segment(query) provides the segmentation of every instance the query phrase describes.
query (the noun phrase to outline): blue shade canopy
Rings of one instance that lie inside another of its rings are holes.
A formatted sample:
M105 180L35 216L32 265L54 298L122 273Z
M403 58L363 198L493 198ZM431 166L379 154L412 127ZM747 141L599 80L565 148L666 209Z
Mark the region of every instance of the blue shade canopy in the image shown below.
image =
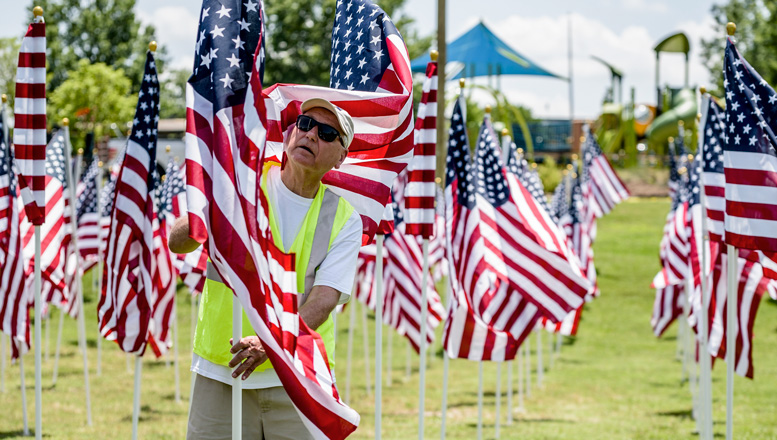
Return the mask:
M463 68L447 80L453 80L464 77L469 77L495 75L537 75L565 79L542 68L507 45L486 27L484 23L480 23L454 41L447 45L447 63L459 63ZM425 72L430 56L428 52L411 62L412 72Z

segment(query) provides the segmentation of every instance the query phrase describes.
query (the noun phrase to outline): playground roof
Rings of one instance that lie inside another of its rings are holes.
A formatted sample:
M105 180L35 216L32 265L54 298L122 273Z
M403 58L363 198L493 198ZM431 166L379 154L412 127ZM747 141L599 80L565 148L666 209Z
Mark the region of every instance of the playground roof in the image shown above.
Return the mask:
M654 50L656 53L663 52L671 52L688 54L690 50L690 44L687 37L684 33L680 32L665 38L655 46Z
M464 67L454 75L445 79L454 80L463 77L485 76L492 75L537 75L565 79L542 68L507 45L486 27L484 23L481 22L453 42L447 44L447 63L458 62ZM411 66L413 72L424 72L430 59L429 51L427 53L413 60Z

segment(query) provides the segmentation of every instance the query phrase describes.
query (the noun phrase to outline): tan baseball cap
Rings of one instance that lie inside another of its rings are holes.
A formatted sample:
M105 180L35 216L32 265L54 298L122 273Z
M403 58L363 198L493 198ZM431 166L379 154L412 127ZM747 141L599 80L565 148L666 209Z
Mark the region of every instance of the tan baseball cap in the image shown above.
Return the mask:
M312 98L303 102L301 106L301 112L305 112L316 107L320 107L328 110L333 113L336 117L340 126L338 128L340 132L344 146L347 149L350 145L354 136L354 124L350 115L343 109L322 98Z

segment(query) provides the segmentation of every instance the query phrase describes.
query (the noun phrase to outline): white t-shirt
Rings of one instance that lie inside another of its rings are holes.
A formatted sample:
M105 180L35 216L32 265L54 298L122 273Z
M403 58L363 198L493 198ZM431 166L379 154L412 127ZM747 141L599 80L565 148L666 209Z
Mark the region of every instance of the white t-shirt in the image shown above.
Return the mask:
M314 285L330 286L341 293L339 304L345 303L349 300L356 270L358 252L361 245L362 229L362 222L358 213L354 210L331 246L327 255L316 273ZM303 221L313 201L295 194L284 185L280 177L280 167L272 167L268 170L267 183L267 198L276 217L277 225L282 237L283 245L286 251L291 247L301 227ZM191 371L214 380L231 385L232 380L230 368L209 361L193 353ZM260 372L255 372L242 382L243 389L255 389L282 386L274 369Z

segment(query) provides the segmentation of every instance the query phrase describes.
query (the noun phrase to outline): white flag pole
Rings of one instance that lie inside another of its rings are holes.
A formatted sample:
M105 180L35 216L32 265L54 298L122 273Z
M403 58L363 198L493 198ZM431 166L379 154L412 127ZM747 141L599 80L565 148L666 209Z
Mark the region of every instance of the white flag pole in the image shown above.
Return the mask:
M34 351L35 371L35 432L36 440L42 440L42 389L41 366L41 309L42 305L41 290L41 268L40 264L41 254L41 236L40 225L34 226L35 253L34 270L34 325L35 347Z
M478 361L478 392L477 396L478 408L477 433L477 439L482 440L483 422L483 361Z
M58 332L55 353L53 372L52 381L52 385L56 385L58 376L58 366L59 362L61 345L62 333L65 312L60 311L59 315Z
M349 312L348 342L347 347L346 377L345 388L345 402L350 405L351 403L350 396L352 380L352 365L353 343L354 329L356 322L356 300L352 297L347 305ZM355 291L355 287L352 291Z
M102 254L102 243L99 239L101 230L100 219L102 215L101 197L102 191L103 169L103 162L98 159L98 172L96 178L96 193L97 195L96 208L98 215L98 261L93 273L93 284L97 295L101 295L102 287L103 261ZM96 373L97 377L101 376L102 338L98 325L98 334L96 339L97 343L97 352ZM97 156L97 151L95 148L93 155Z
M727 245L727 305L726 348L726 362L727 366L726 383L726 440L733 440L733 413L734 381L736 358L736 340L738 332L737 318L738 304L738 285L737 281L738 263L738 252L737 248L731 245Z
M71 146L69 130L69 120L64 117L63 122L65 136L66 176L69 189L72 232L71 237L72 245L75 249L76 261L76 267L74 276L76 277L76 297L78 312L77 318L78 332L78 341L82 354L86 400L86 407L87 425L91 427L92 423L89 378L89 369L88 364L84 310L82 277L80 271L83 266L80 252L78 248L76 208L76 182L73 176L73 171L70 166L71 158ZM76 176L80 175L81 161L83 150L79 149L77 158L76 159L75 170Z
M538 329L536 330L537 338L537 386L538 388L542 386L543 377L544 369L543 363L542 340L542 330Z
M242 440L242 384L241 377L239 376L232 379L232 440ZM234 296L232 299L233 304L232 311L232 321L233 345L238 343L242 338L242 308L240 303Z
M506 362L507 376L507 409L507 416L506 425L510 426L513 422L513 381L512 377L513 369L513 361L511 360Z
M375 323L375 439L381 440L382 399L382 356L383 344L382 337L383 315L383 246L384 236L378 233L376 241L376 261L375 270L376 288L375 292L376 298Z
M525 348L525 380L526 390L525 397L531 397L531 358L530 343L530 339L531 338L527 337L524 342Z
M423 440L424 436L424 419L425 397L425 384L427 351L427 344L428 296L427 287L429 267L429 239L424 237L422 245L422 251L423 255L422 266L421 299L420 339L419 354L419 425L418 432L419 440Z
M372 375L370 365L369 335L368 315L368 307L366 304L362 306L362 328L364 353L365 371L365 377L366 395L369 396L372 388L371 381Z
M524 351L523 347L519 347L518 352L517 362L518 366L518 408L522 413L525 409L524 404L524 359L523 353Z
M386 386L391 388L392 384L392 367L393 341L394 331L390 330L387 334L386 363Z
M449 368L450 358L444 345L443 348L443 383L442 388L441 411L441 440L445 440L446 432L447 399L448 393L448 386ZM448 281L446 284L446 306L450 308L452 291L450 285L450 277L455 275L450 272Z
M497 362L496 383L495 397L496 401L495 410L496 411L495 418L495 438L499 440L500 432L501 404L501 376L502 362Z
M27 404L25 378L24 358L20 353L19 358L20 374L21 396L22 407L23 423L23 436L30 436L29 427L27 409ZM12 339L10 343L15 343Z
M132 427L132 440L138 440L138 426L140 410L141 375L142 371L142 357L139 355L135 355L135 370L134 383L133 404Z
M699 432L704 434L704 440L713 440L711 367L711 361L708 348L708 342L710 324L708 320L708 308L711 303L711 290L708 286L707 272L710 265L709 240L706 205L705 184L704 179L700 179L700 203L702 212L701 229L702 233L701 250L702 259L701 288L701 310L699 322L700 328L700 353L699 359L700 369L700 380L698 394L700 415L699 419L703 425ZM706 89L702 86L700 90L702 97L702 114L696 116L702 118L697 125L698 130L702 131L707 119L707 103L710 98L706 94ZM704 136L700 132L698 149L704 154Z

